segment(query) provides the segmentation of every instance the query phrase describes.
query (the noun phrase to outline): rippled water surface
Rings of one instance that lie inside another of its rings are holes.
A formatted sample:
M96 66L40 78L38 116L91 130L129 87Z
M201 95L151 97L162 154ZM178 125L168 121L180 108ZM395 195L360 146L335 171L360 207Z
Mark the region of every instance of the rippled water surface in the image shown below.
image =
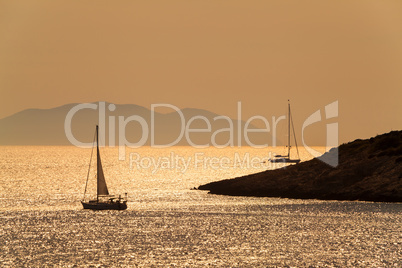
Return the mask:
M118 149L110 148L101 149L104 170L110 193L128 193L129 201L127 211L90 211L82 209L80 201L83 197L91 149L81 149L73 147L0 147L0 266L10 267L79 266L111 267L120 266L210 266L254 267L258 266L331 267L402 267L402 204L359 202L352 202L216 196L190 189L208 182L258 172L272 167L256 162L266 157L267 151L248 148L224 149L197 149L182 147L156 150L148 148L126 151L124 161L118 161ZM243 161L247 154L256 160L253 166L246 163L241 167L236 163L236 155ZM95 178L91 171L88 189L89 195L95 194ZM157 169L148 163L150 158L164 163L164 167ZM175 159L191 159L186 170ZM218 159L228 158L220 164L211 163L212 158ZM310 157L302 151L302 160Z

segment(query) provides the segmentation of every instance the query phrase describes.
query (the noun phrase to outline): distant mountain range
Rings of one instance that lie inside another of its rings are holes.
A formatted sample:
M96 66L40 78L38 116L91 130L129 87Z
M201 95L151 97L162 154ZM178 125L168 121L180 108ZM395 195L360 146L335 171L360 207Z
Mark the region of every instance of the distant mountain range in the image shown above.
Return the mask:
M146 146L151 145L152 115L151 110L144 107L132 104L123 105L100 102L88 104L97 109L86 108L81 104L68 104L50 109L27 109L0 120L0 145L73 145L66 135L69 130L68 126L71 121L71 136L77 141L84 143L92 143L96 124L100 124L100 131L101 143L108 145L123 143L141 143ZM232 119L223 119L220 115L201 109L188 108L180 110L184 118L180 118L180 113L174 110L167 114L154 112L154 144L165 145L177 141L174 145L186 146L194 144L198 145L211 144L214 140L217 145L224 146L230 142L236 146L240 143L247 146L247 142L244 137L243 132L246 122ZM271 145L272 139L270 133L249 133L248 138L253 144L260 145L266 144ZM189 132L187 138L182 127L183 123L193 129L208 129L206 120L211 123L211 129L201 133ZM149 131L144 133L140 120ZM257 128L250 124L248 129ZM232 133L227 129L232 125ZM241 136L239 139L239 126L241 131ZM71 118L67 119L68 113ZM74 108L78 110L74 113Z

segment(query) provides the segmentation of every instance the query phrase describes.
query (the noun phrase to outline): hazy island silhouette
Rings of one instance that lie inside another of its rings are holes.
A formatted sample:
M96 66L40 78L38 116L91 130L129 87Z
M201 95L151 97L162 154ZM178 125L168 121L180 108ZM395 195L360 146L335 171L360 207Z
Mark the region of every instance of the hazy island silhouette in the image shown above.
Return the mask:
M275 197L303 199L342 200L353 200L387 202L402 202L402 131L394 131L364 140L359 139L332 149L321 157L297 164L274 170L270 170L259 173L236 178L218 181L199 186L198 190L207 190L213 194L240 196ZM319 159L334 157L339 153L339 165L335 168L328 165Z
M65 127L65 121L67 114L79 103L72 103L49 109L27 109L7 117L0 119L0 145L72 145L66 136ZM105 145L110 145L110 129L113 129L114 141L115 146L119 144L119 117L126 119L132 115L142 117L147 126L151 127L151 110L135 104L114 104L105 101L105 111L104 115L106 128L104 140ZM176 140L182 129L182 121L177 111L172 109L167 113L154 112L154 136L156 144L168 144ZM210 144L213 133L218 130L227 129L229 125L228 120L213 120L221 115L205 110L194 108L180 109L186 123L195 116L207 118L211 125L211 132L191 132L191 140L195 145ZM81 109L74 114L71 123L71 131L75 139L87 143L91 143L93 139L93 128L99 124L99 109ZM134 143L138 142L144 133L141 126L138 122L132 121L126 124L124 136L129 142ZM272 141L271 133L249 133L250 139L256 145L266 144ZM238 146L238 126L240 123L240 129L244 129L246 122L229 118L233 127L233 145ZM226 144L230 138L228 131L221 131L215 138L218 145ZM191 129L204 129L208 126L204 120L195 120L191 122ZM184 135L175 145L182 146L190 145ZM248 145L241 132L240 141L242 145ZM151 141L149 130L145 146L149 146ZM109 110L109 105L114 105L114 111ZM251 123L248 128L258 129ZM99 106L100 102L92 102ZM279 138L277 144L281 143Z

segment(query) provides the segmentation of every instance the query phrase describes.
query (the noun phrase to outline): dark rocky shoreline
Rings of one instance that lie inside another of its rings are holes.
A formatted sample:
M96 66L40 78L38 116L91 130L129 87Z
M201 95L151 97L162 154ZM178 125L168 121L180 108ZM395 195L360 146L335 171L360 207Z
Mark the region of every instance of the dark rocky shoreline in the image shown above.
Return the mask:
M319 158L332 158L339 152L339 165L334 168L318 159L315 159L275 170L270 170L255 174L209 183L198 187L199 190L208 190L213 194L241 196L275 197L305 199L338 200L354 200L384 202L402 202L402 131L394 131L364 140L356 140L333 149Z

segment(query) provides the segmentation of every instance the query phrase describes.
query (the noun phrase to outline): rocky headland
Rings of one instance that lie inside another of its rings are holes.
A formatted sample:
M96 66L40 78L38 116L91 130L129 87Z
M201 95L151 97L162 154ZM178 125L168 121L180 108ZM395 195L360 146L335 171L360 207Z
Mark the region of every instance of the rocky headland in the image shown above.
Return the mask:
M320 157L283 168L226 180L209 183L198 187L199 190L208 190L213 194L241 196L275 197L305 199L338 200L353 200L387 202L402 202L402 131L393 131L365 140L359 139L332 149ZM322 161L335 158L339 154L339 163L335 168Z

